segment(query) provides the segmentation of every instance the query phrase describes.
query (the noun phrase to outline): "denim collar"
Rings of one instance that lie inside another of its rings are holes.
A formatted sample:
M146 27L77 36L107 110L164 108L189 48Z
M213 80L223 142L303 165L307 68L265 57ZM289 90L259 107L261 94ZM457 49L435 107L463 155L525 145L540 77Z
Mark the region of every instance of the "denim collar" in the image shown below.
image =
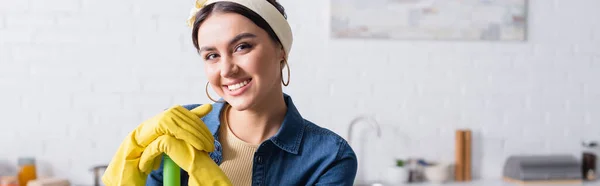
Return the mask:
M275 135L268 139L274 144L281 149L289 153L298 154L299 146L300 146L305 127L305 123L303 118L298 111L293 102L290 96L284 93L284 100L287 106L286 114L283 122L279 130ZM203 119L211 133L218 139L218 130L221 123L220 116L223 111L225 107L225 102L222 98L217 102L213 104L213 111L206 115Z

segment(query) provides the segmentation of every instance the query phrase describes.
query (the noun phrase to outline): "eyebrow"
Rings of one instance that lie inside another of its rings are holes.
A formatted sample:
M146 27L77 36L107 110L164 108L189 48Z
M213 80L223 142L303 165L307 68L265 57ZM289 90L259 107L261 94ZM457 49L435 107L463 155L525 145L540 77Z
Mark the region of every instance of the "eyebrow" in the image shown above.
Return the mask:
M253 38L257 37L257 36L251 33L243 33L239 34L229 41L229 45L232 45L238 42L243 39L248 38ZM212 51L216 50L216 48L212 46L202 46L198 51L199 53L203 51Z

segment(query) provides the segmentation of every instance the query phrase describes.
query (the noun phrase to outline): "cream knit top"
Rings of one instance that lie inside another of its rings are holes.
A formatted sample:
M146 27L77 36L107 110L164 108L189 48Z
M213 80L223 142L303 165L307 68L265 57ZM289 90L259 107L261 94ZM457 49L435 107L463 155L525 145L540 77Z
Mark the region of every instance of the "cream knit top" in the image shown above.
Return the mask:
M254 154L258 147L258 145L249 144L243 141L233 134L229 127L226 114L232 106L227 105L221 117L221 125L219 129L219 140L222 146L222 150L223 160L220 167L231 181L234 186L250 186L252 182L252 170Z

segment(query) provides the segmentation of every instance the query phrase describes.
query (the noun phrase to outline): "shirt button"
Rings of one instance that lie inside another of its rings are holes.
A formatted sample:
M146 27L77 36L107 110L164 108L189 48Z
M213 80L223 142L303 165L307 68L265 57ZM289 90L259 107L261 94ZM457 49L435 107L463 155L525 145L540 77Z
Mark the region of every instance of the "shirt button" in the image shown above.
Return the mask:
M258 164L262 164L263 160L262 156L258 156L257 155L256 160Z

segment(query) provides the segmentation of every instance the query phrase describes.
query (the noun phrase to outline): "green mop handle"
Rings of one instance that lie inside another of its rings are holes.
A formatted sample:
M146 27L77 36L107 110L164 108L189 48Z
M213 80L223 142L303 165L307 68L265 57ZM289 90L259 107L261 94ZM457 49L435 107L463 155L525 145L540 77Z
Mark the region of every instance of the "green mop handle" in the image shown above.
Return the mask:
M163 178L163 186L181 186L180 173L180 168L170 157L165 154L164 157Z

